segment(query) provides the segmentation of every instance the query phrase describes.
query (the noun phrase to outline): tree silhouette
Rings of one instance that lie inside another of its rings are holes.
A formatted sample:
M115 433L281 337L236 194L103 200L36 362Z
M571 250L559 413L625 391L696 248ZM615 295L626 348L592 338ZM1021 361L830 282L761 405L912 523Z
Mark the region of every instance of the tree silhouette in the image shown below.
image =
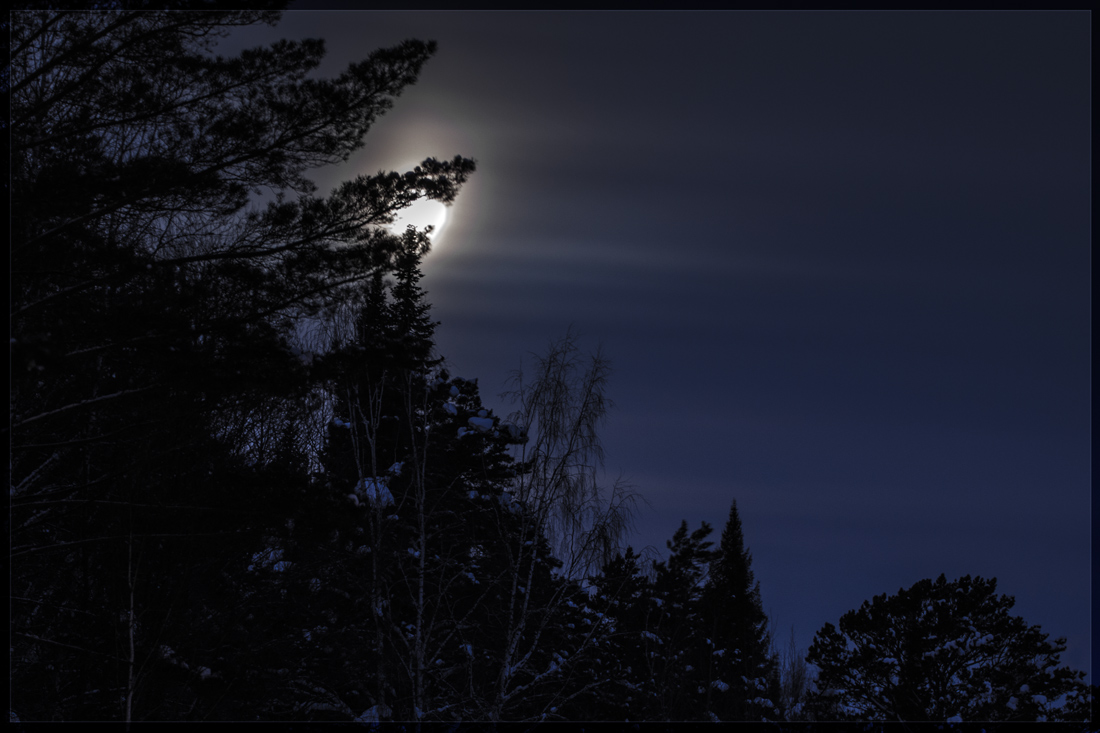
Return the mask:
M712 543L707 539L713 528L704 521L698 529L690 532L684 520L666 545L669 551L668 559L654 563L654 596L659 608L648 638L653 669L652 677L658 697L658 713L664 720L695 720L708 719L705 704L707 690L706 665L711 653L702 623L701 608L710 565L713 558Z
M733 501L715 558L711 564L709 583L703 599L704 625L713 650L707 664L711 680L708 686L707 707L719 720L759 720L763 717L776 717L774 701L778 696L776 689L770 689L775 676L775 662L770 652L770 635L760 596L760 591L751 568L752 556L745 543L736 501Z
M841 617L839 631L829 622L817 633L806 660L820 669L816 692L809 702L817 720L853 718L898 721L1036 721L1084 718L1087 690L1083 682L1084 673L1059 666L1060 655L1065 649L1065 639L1049 642L1038 626L1028 626L1021 618L1008 615L1015 601L1011 596L996 596L996 580L965 576L949 583L942 574L936 581L925 579L891 597L883 594Z
M239 26L279 19L275 10L216 12L181 3L170 13L122 5L90 13L36 8L11 15L11 393L10 397L13 701L28 719L176 718L211 714L198 703L200 685L215 685L231 663L232 617L224 607L237 581L225 572L248 558L250 546L284 530L273 522L309 483L302 448L318 438L308 429L316 383L295 342L303 321L354 297L362 283L397 268L403 240L384 229L398 211L423 197L450 202L474 167L470 160L425 161L414 171L359 177L317 197L305 170L345 160L434 52L434 44L411 40L373 53L332 80L308 78L324 56L321 41L281 42L227 59L210 53L216 40ZM265 207L249 205L254 193L274 195Z

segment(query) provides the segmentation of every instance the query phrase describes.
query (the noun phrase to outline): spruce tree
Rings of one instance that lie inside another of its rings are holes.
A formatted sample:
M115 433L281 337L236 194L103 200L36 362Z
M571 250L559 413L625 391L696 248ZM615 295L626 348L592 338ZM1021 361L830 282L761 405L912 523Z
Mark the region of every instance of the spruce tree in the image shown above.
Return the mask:
M650 679L656 693L657 702L656 717L665 720L706 720L706 665L710 655L701 607L710 566L714 553L710 548L713 543L706 540L713 528L706 522L690 533L684 520L667 544L670 553L666 561L654 562L654 597L659 608L656 619L645 636L647 653L650 660Z
M650 673L654 658L664 652L653 647L656 636L649 628L656 628L664 600L654 596L655 589L643 570L642 559L628 546L624 553L619 553L601 569L600 574L589 579L594 592L591 603L607 617L606 640L600 649L593 674L599 675L601 684L596 685L578 702L576 720L626 720L643 721L660 718L659 698Z
M497 632L515 612L507 606L517 593L512 580L535 570L540 582L529 584L541 593L554 592L555 583L544 577L555 565L544 540L518 510L508 491L514 476L506 449L512 435L481 403L476 381L450 377L435 358L430 307L419 284L419 264L428 243L422 234L405 231L392 280L376 276L364 291L350 340L322 360L335 408L322 460L325 470L315 489L333 511L313 516L314 531L303 525L293 558L307 558L331 579L331 588L361 601L367 613L350 614L339 626L344 637L371 650L362 659L343 662L342 675L358 680L354 691L312 679L312 687L328 689L346 706L359 705L356 715L365 719L448 720L491 715L505 649ZM536 705L541 687L528 678L523 702ZM324 551L327 534L339 535L344 555ZM540 568L531 568L524 546L542 547ZM521 714L514 703L497 711L505 716ZM525 603L534 595L519 589Z
M775 661L770 650L771 643L766 616L762 607L759 586L751 569L752 556L745 544L740 516L734 499L711 569L709 584L703 600L705 626L711 654L708 663L707 709L720 720L759 720L763 717L774 717L773 686Z
M439 324L431 319L430 306L426 299L426 294L419 285L422 276L420 269L421 263L429 248L430 243L427 234L416 230L410 226L403 234L402 245L394 256L394 282L392 288L392 347L401 368L426 371L440 364L444 360L433 355L435 329Z

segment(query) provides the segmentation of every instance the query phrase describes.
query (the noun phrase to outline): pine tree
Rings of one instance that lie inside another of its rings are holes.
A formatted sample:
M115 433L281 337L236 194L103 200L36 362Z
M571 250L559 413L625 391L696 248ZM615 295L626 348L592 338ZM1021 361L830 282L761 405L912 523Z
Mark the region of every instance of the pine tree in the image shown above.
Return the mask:
M309 370L290 346L299 323L346 299L376 271L392 271L402 240L383 229L394 213L423 196L449 202L473 168L472 160L425 161L417 172L360 177L319 198L303 171L345 159L435 50L433 44L411 41L377 52L332 80L306 78L324 56L320 41L284 42L224 59L208 52L217 38L241 25L278 20L272 11L210 12L207 8L154 12L123 3L115 9L84 13L40 9L14 12L11 19L11 328L13 371L10 402L12 587L13 705L26 719L204 717L201 686L228 673L226 649L202 648L187 639L215 639L234 630L210 619L234 583L223 570L252 552L245 548L282 531L275 521L291 498L300 502L305 482L284 439L284 426L303 417L297 407L312 387ZM264 208L248 207L255 191L274 191L276 199ZM189 674L165 696L168 676L199 669L211 670L207 676ZM295 429L291 443L312 439ZM202 591L184 592L175 580Z
M758 720L763 717L776 718L773 701L776 691L773 687L775 661L770 651L771 645L766 616L762 607L759 586L751 568L752 556L745 544L740 517L734 500L711 568L709 584L703 600L704 616L709 645L712 649L708 666L709 681L706 707L720 720Z
M965 576L949 583L942 574L937 580L925 579L891 597L884 593L841 617L839 630L829 622L816 635L806 660L821 670L808 706L818 720L860 719L898 721L1035 721L1083 720L1087 715L1088 691L1081 672L1059 665L1060 654L1065 651L1065 638L1050 642L1038 626L1028 626L1022 618L1008 615L1015 601L1011 596L996 596L996 580Z

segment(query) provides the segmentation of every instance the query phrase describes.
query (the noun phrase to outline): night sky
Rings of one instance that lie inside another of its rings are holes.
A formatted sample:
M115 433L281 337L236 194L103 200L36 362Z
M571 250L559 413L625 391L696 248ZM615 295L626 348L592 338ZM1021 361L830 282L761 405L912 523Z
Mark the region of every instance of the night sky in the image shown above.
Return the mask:
M454 205L423 268L441 353L455 375L478 379L485 402L506 416L509 404L498 398L510 373L573 326L586 351L600 346L614 364L609 393L616 405L603 431L609 482L621 475L642 495L631 545L661 552L681 521L712 523L715 543L736 498L764 604L783 646L792 626L803 649L822 625L869 599L941 574L995 576L999 592L1016 596L1015 614L1070 643L1062 662L1090 672L1091 424L1091 17L1085 12L1016 13L484 12L358 12L291 9L276 29L249 30L222 44L223 53L281 38L323 37L329 54L317 74L330 77L376 49L410 38L438 40L439 52L345 166L315 171L320 193L359 173L406 169L426 157L472 156L479 168Z

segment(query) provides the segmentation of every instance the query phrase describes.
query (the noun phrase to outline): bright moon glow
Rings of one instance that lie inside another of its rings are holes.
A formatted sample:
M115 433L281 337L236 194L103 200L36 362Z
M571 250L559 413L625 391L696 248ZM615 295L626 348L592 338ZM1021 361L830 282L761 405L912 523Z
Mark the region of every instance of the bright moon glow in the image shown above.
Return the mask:
M428 226L432 226L433 230L429 236L433 241L437 240L448 218L448 209L440 202L423 198L400 212L389 227L394 234L401 234L410 224L421 230Z

